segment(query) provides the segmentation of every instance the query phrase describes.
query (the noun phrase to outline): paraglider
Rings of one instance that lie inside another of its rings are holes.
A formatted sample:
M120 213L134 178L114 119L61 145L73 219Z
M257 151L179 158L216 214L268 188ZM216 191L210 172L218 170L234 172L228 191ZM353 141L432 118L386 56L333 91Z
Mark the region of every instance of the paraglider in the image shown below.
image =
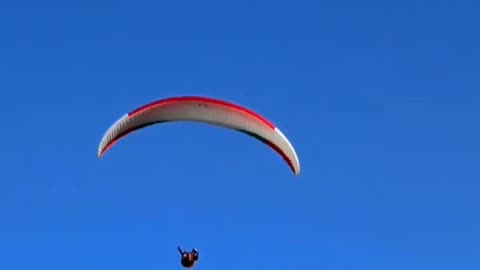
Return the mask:
M133 132L149 126L162 123L183 121L200 122L231 129L238 131L253 137L267 145L280 155L290 168L292 172L297 176L300 172L300 164L295 149L285 135L281 132L279 128L259 114L251 110L236 104L226 101L207 97L193 96L183 96L181 97L172 97L158 100L142 106L126 114L116 121L105 133L98 147L97 156L101 157L117 142L123 137Z
M245 107L226 101L207 97L193 96L183 96L181 97L172 97L158 100L139 107L124 115L114 123L111 126L104 134L99 144L97 151L97 157L101 157L116 143L122 138L133 132L152 125L170 122L179 122L183 121L200 122L234 130L241 132L254 138L267 145L282 157L294 175L300 175L300 164L295 149L285 135L281 132L279 128L259 114ZM177 247L181 257L181 265L186 268L192 268L198 260L199 254L195 248L190 252L186 252L181 247Z
M191 252L187 252L182 249L181 247L177 247L178 250L181 256L181 265L186 268L190 268L194 266L195 262L198 260L199 254L197 250L198 249L193 248Z

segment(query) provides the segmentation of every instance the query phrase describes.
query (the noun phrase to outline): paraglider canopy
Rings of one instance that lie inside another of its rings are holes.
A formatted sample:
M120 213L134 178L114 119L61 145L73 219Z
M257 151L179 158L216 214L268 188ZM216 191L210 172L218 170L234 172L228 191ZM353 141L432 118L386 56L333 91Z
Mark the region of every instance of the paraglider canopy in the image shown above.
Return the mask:
M290 142L284 134L275 125L259 114L245 107L223 100L208 97L194 96L182 96L180 97L172 97L155 101L142 106L126 114L116 121L105 133L98 147L97 156L100 157L117 142L123 137L135 131L151 125L169 122L180 121L184 121L201 122L235 130L242 132L255 138L268 145L283 158L295 175L300 174L300 164L295 150Z

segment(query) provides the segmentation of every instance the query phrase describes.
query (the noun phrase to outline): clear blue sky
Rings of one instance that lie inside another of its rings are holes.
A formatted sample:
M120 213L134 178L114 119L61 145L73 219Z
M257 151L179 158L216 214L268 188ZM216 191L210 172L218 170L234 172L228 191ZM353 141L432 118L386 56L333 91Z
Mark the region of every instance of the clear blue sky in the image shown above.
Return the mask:
M479 1L289 1L135 1L84 1L5 1L0 4L0 106L5 117L2 125L0 185L0 268L8 270L25 269L71 270L98 269L180 269L176 245L200 249L199 270L274 269L278 270L409 269L480 270L479 128L480 106ZM222 98L251 107L276 123L289 137L299 153L303 173L296 179L282 160L267 147L241 134L197 124L179 124L151 127L120 142L100 160L95 155L102 134L118 117L135 107L158 98L193 94Z

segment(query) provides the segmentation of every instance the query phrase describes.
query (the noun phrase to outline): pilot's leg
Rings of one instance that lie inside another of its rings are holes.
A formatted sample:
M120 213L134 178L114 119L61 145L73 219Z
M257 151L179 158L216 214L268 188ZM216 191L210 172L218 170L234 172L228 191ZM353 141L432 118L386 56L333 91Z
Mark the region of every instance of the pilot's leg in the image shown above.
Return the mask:
M181 248L180 246L176 248L178 249L178 250L181 255L183 255L185 253Z

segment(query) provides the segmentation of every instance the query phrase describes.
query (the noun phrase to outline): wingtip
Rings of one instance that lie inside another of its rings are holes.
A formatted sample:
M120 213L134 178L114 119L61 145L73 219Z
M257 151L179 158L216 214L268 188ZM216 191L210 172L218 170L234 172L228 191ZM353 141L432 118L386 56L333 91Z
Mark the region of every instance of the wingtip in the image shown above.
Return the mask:
M98 159L102 158L102 157L104 153L102 149L100 147L97 151L97 154L96 155Z

